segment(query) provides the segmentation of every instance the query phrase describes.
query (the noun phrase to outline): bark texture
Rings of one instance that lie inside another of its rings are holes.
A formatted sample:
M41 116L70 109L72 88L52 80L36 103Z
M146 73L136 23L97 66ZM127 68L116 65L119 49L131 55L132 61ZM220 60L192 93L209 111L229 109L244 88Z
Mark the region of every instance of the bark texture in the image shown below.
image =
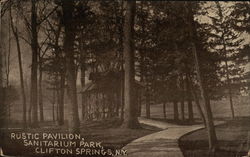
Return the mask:
M36 4L36 0L31 0L31 42L32 56L31 75L31 81L30 100L30 104L32 107L32 115L31 122L33 127L37 127L38 123L38 105L37 92L38 94L37 85L37 78L38 60L38 42L37 23L37 15Z
M125 103L124 110L124 119L123 124L122 126L126 128L138 128L139 124L136 111L137 111L137 107L134 100L135 93L134 88L134 79L135 75L134 64L134 51L133 44L134 44L133 40L134 24L135 10L136 2L134 1L126 1L126 10L124 28L124 38L123 45L124 49L125 69L125 78L124 83L125 81L124 92Z

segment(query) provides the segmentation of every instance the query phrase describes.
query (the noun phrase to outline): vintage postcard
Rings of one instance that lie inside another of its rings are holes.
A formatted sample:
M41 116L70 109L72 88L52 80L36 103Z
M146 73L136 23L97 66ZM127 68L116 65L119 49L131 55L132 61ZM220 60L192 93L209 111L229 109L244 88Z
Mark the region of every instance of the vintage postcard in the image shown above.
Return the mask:
M133 157L250 157L250 1L159 1L111 0L102 1L86 0L0 0L0 156L7 157L120 157L124 156Z

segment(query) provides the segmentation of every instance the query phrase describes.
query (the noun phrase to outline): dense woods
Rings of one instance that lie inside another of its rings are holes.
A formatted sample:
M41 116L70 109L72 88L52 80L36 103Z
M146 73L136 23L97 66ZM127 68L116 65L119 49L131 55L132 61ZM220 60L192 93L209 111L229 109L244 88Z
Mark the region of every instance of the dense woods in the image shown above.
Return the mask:
M42 124L52 121L54 126L68 127L69 131L80 132L85 123L91 121L98 121L115 118L121 121L120 127L133 129L140 128L138 117L143 116L151 119L151 106L162 103L162 110L163 118L167 119L166 109L171 103L173 115L172 119L176 122L183 121L194 122L196 109L208 133L209 148L212 153L217 146L217 139L211 106L211 102L227 98L227 106L230 106L231 118L235 118L234 101L235 96L244 94L249 96L249 84L250 74L248 70L250 55L250 23L249 2L215 2L133 1L118 0L114 1L40 0L18 1L7 0L1 3L0 70L0 121L1 127L8 127L5 122L11 124L15 117L15 108L19 108L18 112L23 114L18 119L23 128L40 128ZM144 108L145 114L141 113Z

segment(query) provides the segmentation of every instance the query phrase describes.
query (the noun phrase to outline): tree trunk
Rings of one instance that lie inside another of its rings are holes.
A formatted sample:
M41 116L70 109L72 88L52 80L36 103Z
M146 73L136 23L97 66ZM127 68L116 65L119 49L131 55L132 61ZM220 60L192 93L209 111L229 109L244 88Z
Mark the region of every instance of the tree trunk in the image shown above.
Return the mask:
M82 120L85 120L85 113L86 103L84 102L86 102L85 98L85 94L82 94L82 103L81 101L82 107ZM83 90L83 85L82 88Z
M226 46L224 40L223 41L223 47L225 55L225 59L226 73L227 85L228 89L228 93L230 106L232 117L233 120L235 118L234 109L232 97L232 93L231 82L229 75L229 71L227 57L226 53L227 49L226 51Z
M3 60L4 56L3 55L3 45L2 47L3 40L2 35L3 35L1 31L2 28L2 18L0 18L0 32L1 32L0 37L1 35L0 40L0 128L1 128L5 127L6 113L6 107L5 100L6 96L5 95L4 83L4 79L3 72L4 71L3 67L4 69L3 62L4 64ZM0 5L0 11L2 11L2 7Z
M180 78L181 76L181 81L180 79L181 83L180 81L181 87L181 92L180 90L181 94L181 120L184 121L185 119L185 113L184 109L185 105L185 88L183 76L181 74Z
M121 83L120 87L121 85L120 92L120 99L121 108L120 111L121 109L120 113L121 111L120 117L123 122L124 118L124 83L125 85L124 80L124 75L123 71L124 73L124 68L122 64L121 66L122 72L121 76L122 74L121 78L121 82L119 83Z
M190 81L189 76L190 75L186 74L186 80L185 78L187 90L186 91L188 106L188 120L191 122L195 121L194 120L193 108L192 101L192 94L191 94L192 92L190 86L191 82Z
M87 121L90 117L90 109L91 105L90 107L91 101L91 97L90 93L86 93L86 100L87 98L86 102L87 106L86 104L87 108L86 113Z
M87 103L86 105L87 98L86 100L86 94L82 93L81 92L82 102L82 121L84 121L86 117L86 107Z
M234 109L232 97L232 93L231 82L229 75L229 71L228 62L227 47L225 42L225 38L224 34L222 34L223 50L224 55L225 59L226 74L226 78L228 91L229 100L230 106L232 117L233 120L235 118ZM216 2L216 6L217 5L221 20L222 18L223 20L223 14L221 8L221 6L219 2ZM224 31L226 31L225 29L224 27Z
M10 86L9 85L9 80L10 68L10 64L11 48L11 23L9 19L8 22L8 28L9 26L8 31L8 49L7 54L5 50L4 53L5 51L4 57L5 55L5 71L6 75L5 77L7 90ZM5 104L7 105L8 115L8 122L12 121L11 120L11 104L12 103L8 102ZM8 95L8 91L6 91L7 93Z
M3 99L2 95L3 97L3 78L4 80L3 75L3 49L2 45L3 41L3 38L0 38L0 42L1 40L0 45L0 90L1 90L0 94L1 98L0 96L1 100L0 98L1 101ZM2 31L1 33L2 27L2 18L0 18L0 34L1 32L0 36L2 37ZM1 105L2 108L3 103L4 102L0 101L1 102L0 106ZM0 11L2 11L2 6L0 6Z
M114 95L116 107L116 109L115 113L118 118L119 116L119 107L120 109L119 100L119 95L118 94L120 93L116 92L115 91Z
M56 119L59 126L60 116L60 114L59 111L60 113L59 108L60 96L60 92L58 84L58 80L59 81L57 77L56 82Z
M10 14L11 26L13 34L14 35L17 47L18 58L19 70L20 81L21 87L21 91L23 107L23 127L25 128L27 127L27 123L26 106L26 98L24 84L23 73L22 60L20 44L19 39L17 32L18 32L17 27L14 27L13 20L11 12L11 8L10 10Z
M0 119L0 128L3 128L4 126L4 119L5 115L1 115L4 114L4 100L3 102L4 97L3 94L4 96L3 92L4 94L3 83L3 51L2 44L3 42L1 37L0 40L0 110L1 114ZM0 17L0 31L2 28L2 20ZM0 7L0 11L2 11L2 7ZM0 35L1 36L2 36L2 32Z
M195 61L198 80L199 86L201 93L202 102L203 102L205 109L204 108L205 113L206 127L207 127L209 142L209 149L212 151L214 151L215 147L216 147L217 139L216 135L215 130L213 119L212 113L210 105L209 105L207 100L208 98L206 93L204 89L203 80L202 76L200 72L200 67L198 58L195 45L196 44L192 43L192 48L193 54L195 57Z
M163 102L163 111L164 119L166 119L166 102Z
M139 123L137 118L136 109L137 106L134 103L134 94L135 92L133 88L134 88L134 79L135 75L134 68L134 59L133 40L134 19L135 15L136 3L135 1L126 1L127 4L126 9L125 19L124 28L124 44L123 42L124 50L125 70L125 83L124 88L125 106L124 119L122 127L127 128L137 128L139 127Z
M146 72L144 77L145 85L146 85L145 90L145 102L146 114L146 118L150 118L150 111L151 113L150 109L150 107L151 101L150 103L151 99L151 95L150 91L151 89L151 85L149 81L149 75L147 71L149 70L148 66L145 66L144 69Z
M28 111L28 125L30 126L32 122L32 105L30 103Z
M8 89L9 85L9 79L10 69L10 65L11 49L11 34L10 36L11 32L11 22L12 21L8 20L8 28L9 26L8 31L8 52L6 49L4 52L5 60L4 58L5 69L4 67L5 71L5 78L6 86ZM10 111L11 105L9 102L8 104L6 104L9 110L9 114L10 116Z
M41 56L40 58L39 62L40 60L39 71L39 105L40 117L40 121L43 122L44 120L43 105L43 97L42 82L42 77L43 77L42 73L42 69L41 65L42 67L41 63L42 65L41 60Z
M98 89L95 93L95 99L94 97L95 101L95 105L93 106L95 106L94 110L94 114L97 121L98 119L98 115L99 101L99 92ZM113 94L111 100L113 104L113 98L112 100L113 96ZM112 111L114 110L114 105L112 108L113 110ZM110 112L112 113L114 112Z
M142 99L141 90L139 90L138 95L139 96L138 99L138 104L139 102L138 107L138 117L142 116L141 115L142 105Z
M150 95L148 93L150 92L145 92L147 93L146 98L146 103L145 101L146 109L146 118L150 118ZM147 88L147 87L146 86L146 88Z
M199 67L197 63L198 60L195 48L193 48L194 54L195 54L196 62L197 65L196 66L198 78L199 86L201 93L202 101L204 105L205 109L204 108L205 114L206 126L207 128L209 140L209 148L212 152L215 149L217 141L213 119L212 113L210 105L209 105L207 100L208 98L206 93L205 92L203 83L200 72L199 71ZM193 45L192 47L194 47Z
M184 121L185 119L185 113L184 108L185 106L185 102L182 97L181 104L181 120Z
M64 29L65 33L63 47L64 47L64 51L66 55L66 64L67 76L66 74L68 89L67 87L68 93L68 101L70 109L69 123L69 127L70 131L75 132L79 132L80 130L80 124L79 117L77 99L76 78L76 67L74 63L74 50L75 32L72 19L73 19L74 1L64 0L62 2L63 13Z
M38 40L37 25L37 21L36 4L36 0L31 0L32 5L31 8L31 37L32 35L31 42L32 56L31 75L31 80L30 103L32 107L32 127L37 127L38 125L38 110L37 95L38 91L37 90L37 80L38 54Z
M52 112L53 122L55 122L55 90L53 90L52 97Z
M199 99L195 90L192 85L191 88L192 89L190 89L193 95L194 100L197 106L198 111L205 126L206 128L206 123L205 116L202 109L200 104Z
M178 101L173 101L174 113L174 121L178 121L179 120L179 116L178 105Z
M214 125L212 113L211 108L207 100L208 100L207 94L204 88L203 78L200 69L200 65L198 56L195 43L195 37L196 37L195 33L196 29L194 21L194 17L192 8L191 4L187 4L187 2L185 3L187 8L188 26L190 34L190 42L194 59L195 63L195 68L197 73L198 83L201 93L201 98L204 105L205 118L206 122L206 126L208 134L209 148L210 152L214 152L216 147L217 141L217 139Z
M65 79L65 74L63 69L60 74L60 81L59 94L60 94L59 98L60 98L58 102L59 108L59 116L58 125L63 125L64 123L64 95Z
M192 100L190 99L187 100L188 106L188 120L189 122L193 122L194 120L193 107Z
M122 85L120 93L121 91L121 117L120 115L122 122L124 119L124 81L122 78Z
M84 88L85 84L85 68L86 70L85 65L85 56L83 50L83 35L81 32L81 38L79 46L80 44L80 61L81 77L81 85L82 89ZM85 114L85 105L84 94L82 94L82 104L81 102L82 106L82 120L84 120Z

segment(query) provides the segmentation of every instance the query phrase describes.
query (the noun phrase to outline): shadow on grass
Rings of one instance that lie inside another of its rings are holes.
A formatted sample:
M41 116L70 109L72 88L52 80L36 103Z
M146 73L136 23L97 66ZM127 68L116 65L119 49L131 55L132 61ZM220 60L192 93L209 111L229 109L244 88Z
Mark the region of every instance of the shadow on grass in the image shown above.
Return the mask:
M217 126L216 128L216 132L218 140L218 144L219 148L217 149L215 153L215 157L241 157L247 154L249 148L248 144L250 139L249 140L250 130L250 117L239 117L232 120L228 120L225 124ZM196 131L195 131L183 136L179 141L179 145L185 157L209 157L208 150L207 133L205 129L201 129Z

